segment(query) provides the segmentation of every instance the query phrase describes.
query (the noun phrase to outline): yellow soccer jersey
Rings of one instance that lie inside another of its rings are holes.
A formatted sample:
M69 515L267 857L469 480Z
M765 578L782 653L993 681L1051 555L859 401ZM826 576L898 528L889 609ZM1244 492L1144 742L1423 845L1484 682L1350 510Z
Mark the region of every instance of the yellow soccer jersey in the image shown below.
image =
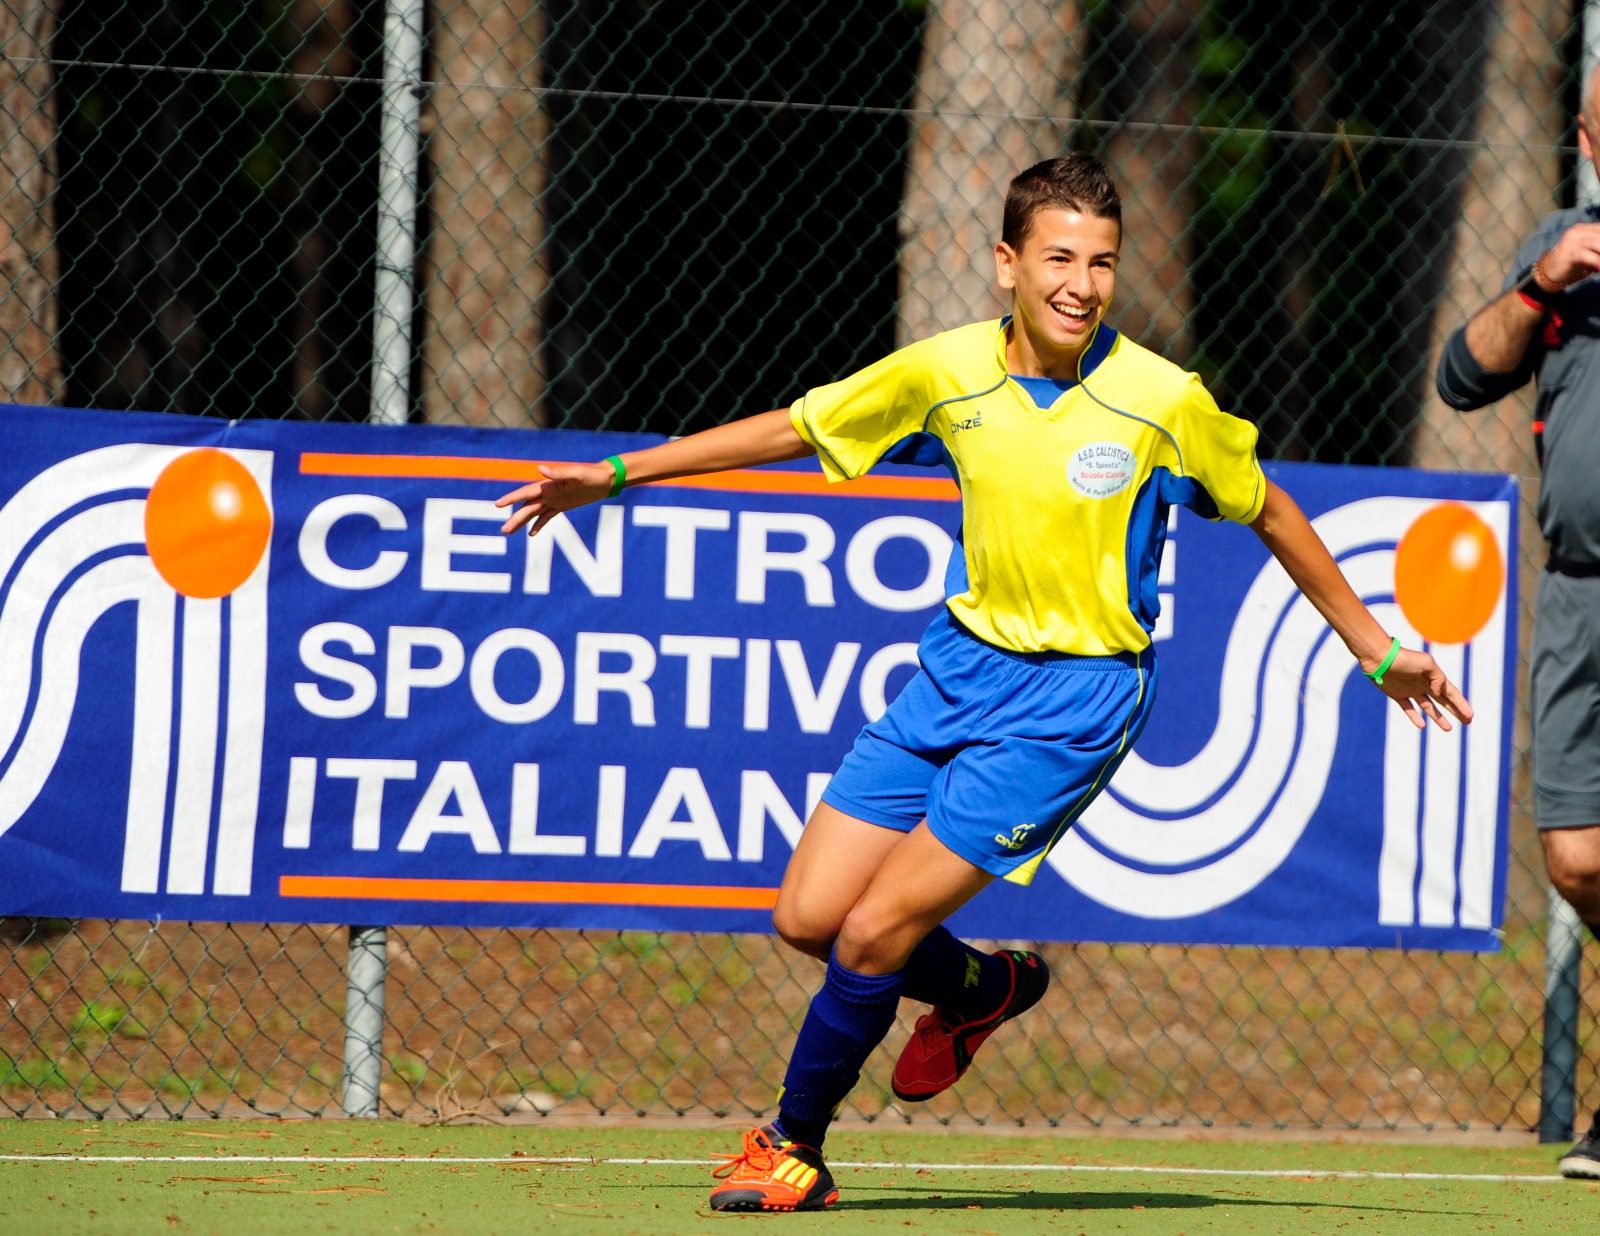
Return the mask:
M809 390L789 411L797 433L816 448L829 480L857 478L886 457L947 463L963 492L962 540L947 578L948 608L963 625L987 642L1015 651L1107 655L1147 648L1158 610L1156 580L1170 506L1183 503L1208 518L1250 522L1261 511L1267 485L1255 453L1256 427L1221 411L1196 377L1101 325L1080 363L1082 380L1044 409L1008 374L1004 353L1007 319L964 326L910 345L839 382Z

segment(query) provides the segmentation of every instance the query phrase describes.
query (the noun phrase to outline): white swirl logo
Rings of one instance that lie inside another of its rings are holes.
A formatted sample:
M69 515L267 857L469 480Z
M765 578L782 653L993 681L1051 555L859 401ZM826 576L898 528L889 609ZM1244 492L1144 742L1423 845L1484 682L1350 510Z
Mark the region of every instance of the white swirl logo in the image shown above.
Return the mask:
M1137 460L1133 451L1119 443L1103 441L1084 445L1073 454L1067 466L1068 480L1077 491L1087 497L1101 499L1115 495L1130 486L1135 473Z
M1122 913L1158 920L1202 915L1246 895L1288 858L1323 799L1340 735L1339 696L1358 667L1275 561L1268 561L1245 596L1229 633L1219 687L1216 725L1204 748L1184 764L1161 767L1131 753L1108 788L1047 857L1055 871L1086 896ZM1418 732L1397 708L1388 707L1381 741L1383 830L1378 876L1378 922L1387 925L1489 927L1492 923L1496 830L1505 718L1503 672L1508 629L1503 582L1467 642L1428 641L1429 650L1454 682L1469 682L1476 723L1450 732ZM1414 648L1425 640L1395 602L1397 546L1444 506L1478 529L1506 561L1510 546L1510 506L1504 501L1442 504L1432 499L1381 497L1358 501L1320 515L1313 523L1353 586L1386 629ZM1452 566L1447 554L1423 562L1437 572Z
M82 686L92 708L100 685L81 682L80 655L93 625L112 608L131 603L137 612L131 765L121 885L123 892L160 892L162 854L166 850L166 892L188 894L211 893L240 896L250 892L264 723L272 455L267 451L128 444L88 451L55 464L29 481L0 508L0 709L0 835L17 823L43 790L63 749Z

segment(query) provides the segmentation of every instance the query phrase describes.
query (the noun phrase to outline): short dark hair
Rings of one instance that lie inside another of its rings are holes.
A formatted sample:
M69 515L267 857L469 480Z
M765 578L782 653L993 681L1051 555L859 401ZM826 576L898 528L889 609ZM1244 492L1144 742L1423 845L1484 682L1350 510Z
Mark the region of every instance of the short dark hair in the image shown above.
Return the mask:
M1030 229L1033 217L1039 210L1053 207L1116 221L1120 233L1122 222L1120 195L1108 170L1100 160L1086 153L1074 153L1040 162L1020 173L1010 183L1004 205L1002 241L1015 250L1020 248Z

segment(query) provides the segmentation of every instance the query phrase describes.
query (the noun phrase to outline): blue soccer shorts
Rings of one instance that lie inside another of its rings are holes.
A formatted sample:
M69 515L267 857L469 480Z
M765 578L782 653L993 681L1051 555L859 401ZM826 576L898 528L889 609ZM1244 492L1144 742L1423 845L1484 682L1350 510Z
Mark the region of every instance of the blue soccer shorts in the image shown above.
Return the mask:
M1056 653L1019 654L984 643L943 610L919 642L920 670L880 719L864 728L821 797L835 809L875 825L908 832L925 818L932 832L949 849L985 871L1027 885L1045 855L1107 783L1142 731L1154 699L1155 659L1150 651L1095 658Z

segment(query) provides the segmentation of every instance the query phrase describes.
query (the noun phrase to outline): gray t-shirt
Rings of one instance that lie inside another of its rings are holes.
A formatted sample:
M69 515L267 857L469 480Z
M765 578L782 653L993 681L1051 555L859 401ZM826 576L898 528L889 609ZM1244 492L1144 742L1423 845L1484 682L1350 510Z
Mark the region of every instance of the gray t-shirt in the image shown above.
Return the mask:
M1464 327L1452 335L1442 353L1436 377L1439 394L1448 405L1461 410L1478 409L1517 390L1533 376L1537 384L1535 420L1543 423L1543 477L1536 516L1553 553L1570 562L1600 565L1600 277L1591 277L1566 290L1527 352L1522 365L1510 373L1495 373L1481 366L1466 346ZM1573 224L1600 222L1600 207L1579 207L1550 214L1519 250L1501 291L1508 291L1527 276L1534 262Z

